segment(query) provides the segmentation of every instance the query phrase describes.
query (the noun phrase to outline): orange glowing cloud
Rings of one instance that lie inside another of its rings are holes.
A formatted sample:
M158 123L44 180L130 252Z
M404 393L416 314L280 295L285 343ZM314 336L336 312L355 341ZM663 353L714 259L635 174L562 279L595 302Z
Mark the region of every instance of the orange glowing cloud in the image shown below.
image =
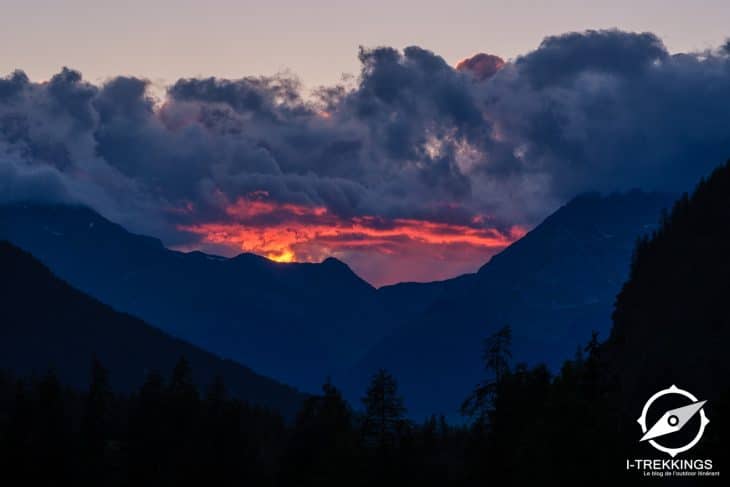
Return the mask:
M472 218L473 226L408 218L385 219L373 216L339 217L324 207L279 203L266 199L269 194L260 193L238 200L227 207L225 212L229 218L224 221L206 222L180 226L181 230L198 235L202 243L228 249L259 254L278 262L317 262L332 255L349 263L357 273L376 286L406 280L428 280L441 279L476 269L493 255L525 234L525 229L516 226L505 231L482 226L486 218L481 214ZM372 266L368 262L379 262L379 266Z
M478 53L478 54L462 60L457 63L455 69L459 71L464 71L472 73L477 79L483 81L490 78L505 66L505 61L498 56L484 53Z

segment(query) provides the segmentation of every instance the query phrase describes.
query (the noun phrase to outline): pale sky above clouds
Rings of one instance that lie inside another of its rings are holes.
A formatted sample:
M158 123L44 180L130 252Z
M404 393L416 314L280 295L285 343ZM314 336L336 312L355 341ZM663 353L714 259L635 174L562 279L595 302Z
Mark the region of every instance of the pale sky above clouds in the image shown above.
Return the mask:
M719 45L730 33L727 22L730 17L729 0L635 0L593 1L479 0L419 1L375 0L368 1L298 0L241 1L227 0L192 1L188 0L130 0L113 2L93 0L3 0L0 21L0 75L20 67L34 80L45 80L65 65L81 71L87 79L97 82L122 73L140 76L161 84L190 76L215 76L233 78L291 70L309 87L337 82L343 73L358 73L357 47L386 45L400 48L415 44L437 52L452 64L476 52L490 52L508 59L536 48L543 37L568 31L616 27L627 31L653 31L665 42L670 52L701 50Z

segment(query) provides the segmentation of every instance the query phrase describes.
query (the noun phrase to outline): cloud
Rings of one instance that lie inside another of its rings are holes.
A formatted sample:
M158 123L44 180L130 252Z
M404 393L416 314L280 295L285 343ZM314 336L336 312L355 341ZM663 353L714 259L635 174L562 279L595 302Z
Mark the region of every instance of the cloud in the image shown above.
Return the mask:
M29 200L46 203L67 203L73 201L66 187L62 177L55 168L45 166L27 167L24 161L16 158L0 155L0 204L24 202Z
M455 69L458 71L463 71L470 72L477 80L482 81L486 80L492 77L505 65L505 61L499 56L483 53L478 53L478 54L462 60L458 62Z
M547 38L537 50L517 60L506 75L494 83L489 93L489 113L497 122L502 135L517 151L517 167L520 175L541 174L548 178L551 194L562 200L586 189L610 191L634 186L649 189L679 191L692 187L698 179L727 157L730 149L730 131L722 121L730 106L730 63L727 57L703 53L669 55L655 36L648 34L632 34L616 31L590 32Z
M375 281L424 276L420 269L431 267L438 277L476 267L516 236L514 229L529 228L575 194L591 190L613 191L635 187L674 191L687 189L730 153L730 58L726 46L707 52L670 54L656 35L609 30L571 33L546 38L536 49L509 62L491 54L477 54L452 67L438 55L421 47L360 49L360 75L350 84L305 92L296 78L286 75L237 79L197 78L177 80L160 100L152 98L145 79L120 76L98 86L84 81L80 73L66 68L47 82L33 82L19 70L0 80L0 188L14 199L79 201L137 231L156 235L172 246L233 251L249 250L308 260L332 253L366 270L369 256L378 265L370 271ZM489 235L493 232L503 238L499 245L454 240L463 235ZM472 255L470 263L456 265L459 255ZM232 237L227 243L219 238L225 226ZM407 257L417 252L420 260L405 264ZM285 235L273 246L271 235Z
M563 82L573 83L581 73L589 73L619 76L625 78L640 76L653 66L670 56L661 40L653 34L649 33L632 34L614 30L577 32L556 36L551 36L544 39L538 49L518 59L517 64L528 81L536 87L542 87Z

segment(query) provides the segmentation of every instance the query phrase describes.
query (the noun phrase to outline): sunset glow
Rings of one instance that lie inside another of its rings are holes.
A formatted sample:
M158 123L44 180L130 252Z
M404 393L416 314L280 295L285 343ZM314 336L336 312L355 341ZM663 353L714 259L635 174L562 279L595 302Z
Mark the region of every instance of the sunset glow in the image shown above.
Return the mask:
M468 225L409 218L386 218L371 216L339 217L326 208L273 202L266 193L258 193L245 199L241 198L226 208L228 219L180 226L179 229L199 236L202 244L229 250L231 254L242 252L256 253L277 262L319 262L330 256L339 258L351 265L356 272L376 286L404 280L440 279L468 271L474 271L493 255L524 235L527 229L517 226L502 230L484 224L489 220L485 215L475 215ZM381 263L380 270L361 263L364 256ZM439 269L431 268L431 263L439 263ZM452 262L452 268L443 266Z

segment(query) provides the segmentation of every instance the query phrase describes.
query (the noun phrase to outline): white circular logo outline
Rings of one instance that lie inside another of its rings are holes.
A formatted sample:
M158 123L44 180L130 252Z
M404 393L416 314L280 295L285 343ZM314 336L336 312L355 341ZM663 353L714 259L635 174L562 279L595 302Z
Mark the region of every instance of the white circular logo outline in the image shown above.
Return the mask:
M704 434L705 428L709 422L703 407L699 412L701 418L700 427L694 438L684 446L676 448L670 448L661 445L653 439L648 440L653 447L658 450L668 454L673 458L677 455L690 449L696 445ZM648 410L655 400L665 395L672 394L676 394L684 396L694 402L698 402L698 399L691 393L685 390L679 388L674 384L666 389L660 390L649 398L643 407L642 414L637 421L641 427L643 433L647 433L646 418Z

